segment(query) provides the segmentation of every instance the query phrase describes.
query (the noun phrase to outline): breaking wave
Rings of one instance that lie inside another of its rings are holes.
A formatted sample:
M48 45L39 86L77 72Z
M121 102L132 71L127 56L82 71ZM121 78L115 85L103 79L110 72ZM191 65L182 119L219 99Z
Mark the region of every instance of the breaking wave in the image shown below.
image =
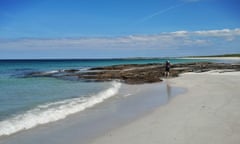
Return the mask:
M2 121L0 121L0 136L7 135L9 135L17 132L35 127L39 125L40 125L52 122L66 118L67 116L84 110L104 101L104 100L109 98L117 94L121 86L121 83L117 82L113 82L111 87L103 91L91 96L87 97L82 97L70 99L65 100L52 103L48 103L43 105L40 105L33 109L25 112L23 113Z

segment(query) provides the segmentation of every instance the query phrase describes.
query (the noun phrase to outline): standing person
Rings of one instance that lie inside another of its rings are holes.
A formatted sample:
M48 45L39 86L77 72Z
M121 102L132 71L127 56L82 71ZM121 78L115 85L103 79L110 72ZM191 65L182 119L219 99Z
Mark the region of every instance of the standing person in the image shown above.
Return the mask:
M168 77L170 72L170 62L168 61L166 61L165 68L165 77Z

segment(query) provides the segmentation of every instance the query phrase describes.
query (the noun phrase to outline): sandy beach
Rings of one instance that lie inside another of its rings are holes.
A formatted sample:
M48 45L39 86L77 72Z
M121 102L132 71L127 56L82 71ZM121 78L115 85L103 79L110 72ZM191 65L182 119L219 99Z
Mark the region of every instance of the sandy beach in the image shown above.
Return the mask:
M180 58L183 59L197 59L210 60L232 60L239 61L240 59L240 57L187 57L185 58Z
M15 144L19 143L30 144L34 143L37 144L80 144L123 144L157 144L161 143L168 144L186 144L190 143L199 144L240 144L240 112L239 114L240 100L239 94L240 92L240 72L227 72L223 70L216 70L202 73L185 73L176 78L169 78L160 83L133 85L123 85L118 95L94 107L73 115L63 120L39 126L35 128L24 131L8 136L0 137L0 144Z
M201 60L206 61L204 60L209 61L213 61L219 63L224 63L239 64L240 62L240 57L183 57L179 59L194 60Z
M0 144L240 144L240 4L240 0L145 0L141 1L131 0L90 0L0 0Z
M162 106L151 113L124 126L111 131L94 140L93 144L147 144L157 144L161 143L168 144L188 144L192 143L197 144L240 144L240 112L239 114L240 100L239 94L240 92L240 72L234 72L222 73L216 72L198 73L186 73L177 78L166 80L166 82L174 86L187 88L187 92L178 96L173 99L166 105Z

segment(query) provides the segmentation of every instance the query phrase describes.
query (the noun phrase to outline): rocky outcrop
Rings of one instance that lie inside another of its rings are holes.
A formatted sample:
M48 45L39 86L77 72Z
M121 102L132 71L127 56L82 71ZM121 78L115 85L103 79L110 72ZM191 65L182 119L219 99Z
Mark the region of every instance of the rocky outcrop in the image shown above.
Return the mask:
M30 73L24 76L27 77L52 77L56 78L69 79L89 81L106 81L119 80L126 83L131 84L138 84L147 83L160 82L164 76L164 73L165 69L163 64L130 64L126 65L118 65L92 68L86 71L81 71L76 69L62 70L53 73L35 72ZM233 70L240 71L240 64L211 63L205 62L201 62L197 63L177 64L175 64L171 66L170 77L176 77L180 74L186 72L203 72L207 71L220 69Z

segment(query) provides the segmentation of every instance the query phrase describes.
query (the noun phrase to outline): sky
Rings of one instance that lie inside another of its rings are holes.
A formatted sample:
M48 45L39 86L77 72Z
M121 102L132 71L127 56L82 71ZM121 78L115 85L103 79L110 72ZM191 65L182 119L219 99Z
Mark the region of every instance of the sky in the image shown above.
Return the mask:
M172 57L196 55L209 55L235 53L240 53L240 0L137 0L121 0L117 1L111 0L0 0L0 59L28 59L51 58L112 58L135 57Z

